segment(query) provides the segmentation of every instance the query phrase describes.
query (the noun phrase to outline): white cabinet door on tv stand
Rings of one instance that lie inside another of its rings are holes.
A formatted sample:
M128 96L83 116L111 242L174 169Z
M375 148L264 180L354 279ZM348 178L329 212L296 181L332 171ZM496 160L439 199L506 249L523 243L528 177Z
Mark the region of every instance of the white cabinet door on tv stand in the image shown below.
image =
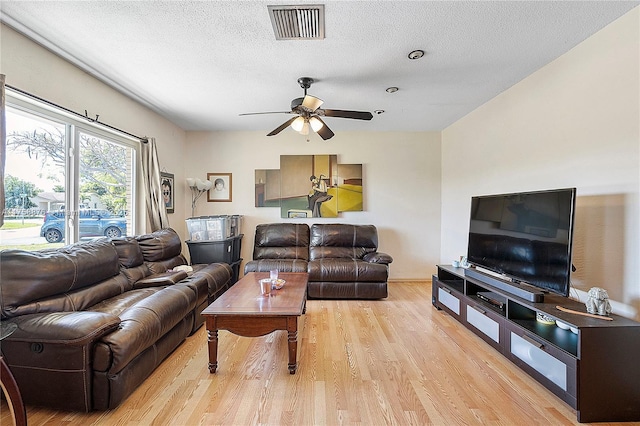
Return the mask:
M466 317L465 326L471 330L489 344L501 352L504 345L504 318L481 304L468 299L466 306Z
M516 325L507 321L506 325L505 354L509 359L550 390L573 408L577 410L577 401L576 378L577 359L571 355L563 351Z

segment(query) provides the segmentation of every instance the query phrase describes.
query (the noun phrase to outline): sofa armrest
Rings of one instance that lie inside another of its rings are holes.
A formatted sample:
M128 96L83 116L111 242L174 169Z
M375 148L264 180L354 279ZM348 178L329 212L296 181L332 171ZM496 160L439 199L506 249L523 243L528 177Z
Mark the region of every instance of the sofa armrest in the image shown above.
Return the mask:
M26 315L10 319L17 324L19 328L6 340L62 344L76 346L81 346L96 340L118 328L121 319L114 315L106 313L85 311L77 312L60 312Z
M151 275L142 279L141 279L134 283L134 288L138 289L139 288L152 287L176 284L188 276L187 272L183 271L167 271L165 272Z
M363 260L370 263L389 264L393 262L393 258L389 255L385 253L381 252L371 252L373 253L368 253L364 255Z

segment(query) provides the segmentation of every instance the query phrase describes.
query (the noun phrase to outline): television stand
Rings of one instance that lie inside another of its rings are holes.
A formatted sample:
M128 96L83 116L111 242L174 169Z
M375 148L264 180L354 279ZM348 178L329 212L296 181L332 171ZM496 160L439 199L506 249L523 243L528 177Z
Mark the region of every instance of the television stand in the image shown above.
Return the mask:
M531 302L544 302L544 293L539 289L533 286L527 284L514 282L508 282L484 272L476 268L470 268L466 270L466 277L474 278L493 287Z
M485 276L478 278L477 271L448 265L437 265L437 274L432 277L432 303L434 307L445 312L574 409L579 422L640 421L640 369L637 364L640 353L640 322L612 314L610 322L558 310L557 306L581 312L586 312L585 304L553 293L545 294L544 302L532 302L488 283ZM557 324L538 321L539 312L561 323Z

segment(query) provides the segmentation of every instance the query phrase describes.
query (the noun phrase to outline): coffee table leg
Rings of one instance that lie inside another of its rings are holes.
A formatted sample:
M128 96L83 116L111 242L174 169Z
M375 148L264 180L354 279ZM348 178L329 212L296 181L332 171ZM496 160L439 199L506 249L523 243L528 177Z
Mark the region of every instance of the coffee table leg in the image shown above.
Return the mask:
M217 368L218 331L216 325L216 318L215 317L211 318L207 318L207 331L208 345L209 361L208 366L210 373L215 373Z
M295 374L297 367L297 333L298 335L297 326L297 316L292 316L287 318L288 344L289 360L288 367L290 374Z

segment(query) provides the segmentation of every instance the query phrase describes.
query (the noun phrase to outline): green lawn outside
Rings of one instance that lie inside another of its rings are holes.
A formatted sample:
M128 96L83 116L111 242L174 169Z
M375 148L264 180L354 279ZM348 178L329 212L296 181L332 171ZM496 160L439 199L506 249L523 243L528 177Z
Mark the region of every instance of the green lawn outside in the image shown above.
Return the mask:
M25 222L24 224L20 222L15 222L11 221L13 222L5 222L1 228L0 226L0 229L5 230L21 229L24 228L42 226L40 225L42 224Z
M21 219L11 218L9 219L5 218L5 222L1 228L0 226L0 231L13 231L21 229L37 227L42 226L42 218L29 218ZM32 251L48 248L54 248L63 247L63 243L50 244L45 242L37 244L24 244L20 245L12 244L10 245L1 243L2 239L0 235L0 250L9 249L18 249Z
M64 243L45 243L41 244L17 245L0 245L0 250L11 249L17 249L21 250L34 251L44 249L58 248L64 246Z

